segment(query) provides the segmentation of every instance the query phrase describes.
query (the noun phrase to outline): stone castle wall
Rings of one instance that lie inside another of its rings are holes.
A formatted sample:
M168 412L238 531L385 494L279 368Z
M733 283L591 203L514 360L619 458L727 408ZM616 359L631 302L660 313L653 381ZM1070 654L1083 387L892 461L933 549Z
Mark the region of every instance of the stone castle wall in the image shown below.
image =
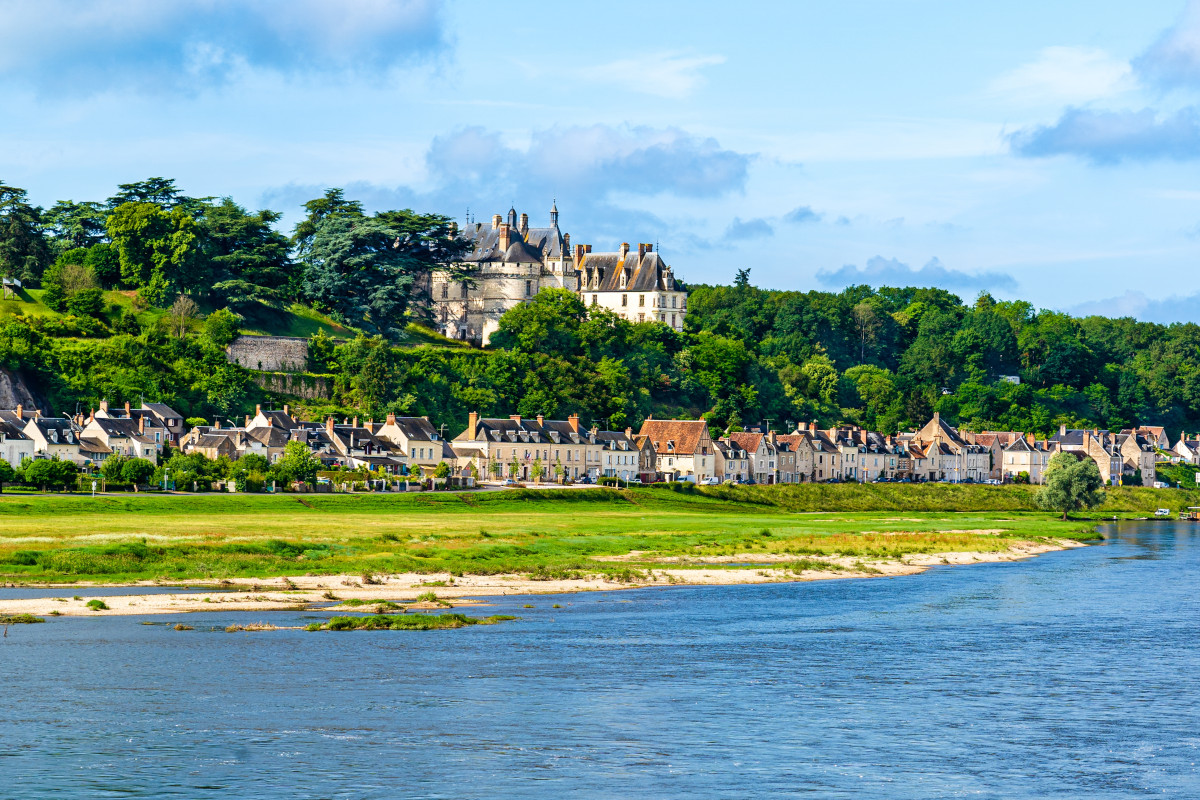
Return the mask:
M226 349L228 360L251 370L270 372L299 372L307 369L308 351L308 341L302 338L243 335L234 340Z
M332 398L332 390L333 380L332 376L303 373L264 372L253 376L255 383L268 392L278 395L306 400L327 400Z

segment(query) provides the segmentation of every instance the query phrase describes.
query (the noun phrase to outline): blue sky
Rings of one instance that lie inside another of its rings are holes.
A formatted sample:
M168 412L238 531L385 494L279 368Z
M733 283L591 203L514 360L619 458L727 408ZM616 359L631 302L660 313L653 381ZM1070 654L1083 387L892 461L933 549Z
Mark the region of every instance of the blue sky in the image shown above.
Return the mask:
M255 2L124 0L0 0L0 179L27 188L35 201L104 199L117 184L156 175L172 176L192 195L230 195L246 206L276 208L294 222L302 202L335 185L374 208L407 207L484 220L514 204L542 223L554 197L573 241L611 250L621 241L656 241L685 281L730 282L736 269L748 266L757 286L833 290L852 282L940 285L969 299L982 289L1045 307L1167 321L1200 319L1200 5L1183 2L938 2L576 3L266 0Z

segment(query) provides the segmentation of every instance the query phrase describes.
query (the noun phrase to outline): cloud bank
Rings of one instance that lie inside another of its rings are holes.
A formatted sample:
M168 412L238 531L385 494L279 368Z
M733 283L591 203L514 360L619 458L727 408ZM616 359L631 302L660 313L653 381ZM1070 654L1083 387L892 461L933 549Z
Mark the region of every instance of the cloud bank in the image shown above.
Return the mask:
M818 282L830 287L841 288L852 285L868 284L874 286L886 285L895 287L914 286L930 286L955 291L964 291L992 289L1013 291L1017 288L1017 282L1012 276L997 272L971 273L947 268L935 257L918 270L895 259L886 259L881 256L876 256L868 260L864 269L853 265L846 265L837 270L820 270L816 275Z
M77 95L106 91L190 92L224 84L247 71L264 70L287 75L354 73L372 76L435 54L448 45L438 0L357 0L349 4L330 0L170 0L95 0L85 3L68 0L0 0L0 78L45 93Z
M1152 45L1131 63L1138 75L1149 82L1165 88L1194 87L1200 86L1200 4L1192 0L1176 23L1165 31Z
M1102 111L1072 108L1066 111L1055 124L1018 131L1010 137L1010 144L1017 155L1028 157L1072 155L1084 158L1095 164L1108 165L1130 160L1145 161L1161 159L1188 160L1200 158L1200 111L1195 107L1188 107L1162 119L1152 108L1139 111Z
M1082 303L1069 309L1069 313L1079 317L1094 315L1109 317L1132 317L1142 321L1166 324L1181 322L1200 322L1200 294L1185 296L1175 295L1160 299L1153 299L1139 291L1128 290L1123 295L1101 300Z
M348 196L362 201L371 209L409 207L436 210L460 219L468 205L481 221L514 205L530 214L533 225L544 224L551 201L557 200L564 229L572 232L578 242L590 241L577 235L653 241L671 230L663 219L636 206L654 207L660 197L715 198L743 191L752 156L721 147L715 139L695 137L680 129L596 125L548 129L535 132L526 147L507 145L498 133L482 127L468 127L434 138L426 154L427 185L388 187L362 182L344 184ZM312 185L291 185L267 191L261 201L275 207L296 206L318 195L326 188ZM581 232L575 224L586 219L590 229Z
M736 216L725 231L725 239L732 241L736 241L770 237L774 234L774 229L765 219L755 218L744 220Z

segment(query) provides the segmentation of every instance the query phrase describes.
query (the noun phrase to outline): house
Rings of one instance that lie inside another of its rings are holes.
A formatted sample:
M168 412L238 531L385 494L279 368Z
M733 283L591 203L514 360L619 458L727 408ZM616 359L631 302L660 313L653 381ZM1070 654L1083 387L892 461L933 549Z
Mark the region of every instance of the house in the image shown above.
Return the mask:
M402 474L406 467L403 451L399 446L384 438L376 436L369 428L359 425L357 417L338 425L332 417L328 417L325 424L324 435L332 445L332 449L340 458L340 464L354 469L363 468L371 470L380 470L389 474ZM452 458L448 463L452 471L455 465Z
M172 431L167 426L164 420L149 410L141 409L132 409L130 402L125 402L123 409L112 409L106 400L101 400L94 416L101 419L119 419L131 421L135 424L140 434L155 442L159 451L163 444L171 442ZM182 430L182 417L175 431L175 443ZM175 412L170 411L171 416L179 417Z
M787 448L791 459L791 482L810 482L816 479L814 474L816 450L812 435L806 430L799 430L790 434L779 434L776 439L778 446ZM800 425L806 426L805 422Z
M276 428L285 432L300 428L300 422L291 416L289 406L285 404L281 410L264 410L261 405L256 405L254 417L247 415L244 428L248 431L263 428Z
M1140 435L1149 442L1151 446L1159 450L1166 451L1171 451L1171 446L1169 438L1163 426L1140 426L1135 428L1122 430L1120 434L1133 434Z
M1200 433L1196 434L1190 440L1185 433L1181 432L1179 440L1171 451L1188 463L1200 466Z
M732 481L743 483L750 481L750 462L748 453L735 443L727 439L721 439L713 442L716 468L715 472L716 476L727 482Z
M773 484L778 482L778 451L770 434L747 432L736 432L724 437L728 442L747 454L749 461L749 470L751 482L761 484Z
M969 442L959 431L942 419L940 413L935 412L931 420L922 428L911 436L910 441L920 446L925 454L927 480L945 480L953 482L968 481L982 481L988 478L993 468L990 447Z
M1056 443L1044 440L1039 442L1033 435L1023 436L1010 440L1003 447L1000 461L1001 479L1010 482L1015 481L1021 473L1026 473L1033 484L1042 484L1045 480L1045 472L1051 458L1060 450Z
M1157 481L1156 468L1156 461L1157 449L1155 443L1145 435L1138 433L1121 433L1116 436L1117 446L1122 458L1122 475L1132 477L1140 471L1141 485L1146 486L1152 486Z
M604 446L601 454L602 460L599 475L606 477L616 477L625 481L635 478L643 480L654 472L655 456L653 448L648 439L643 438L640 444L630 428L620 431L602 431L593 427L592 436Z
M642 471L639 476L643 482L649 483L658 481L659 477L656 470L657 460L657 455L652 442L649 437L639 433L632 436L639 450L640 467Z
M79 433L82 454L86 443L87 457L93 461L101 461L112 455L146 459L155 462L163 443L146 435L147 417L139 417L137 420L92 414Z
M1061 425L1058 434L1051 438L1063 452L1081 453L1091 458L1096 465L1104 483L1110 485L1119 485L1124 471L1124 457L1120 450L1115 437L1108 430L1094 429L1067 429L1066 425Z
M559 476L574 479L587 475L598 475L602 466L603 443L596 441L590 432L580 426L578 414L573 414L566 420L547 420L541 415L531 419L520 415L512 415L506 419L496 418L480 418L477 412L470 412L466 429L453 440L452 445L463 467L468 463L473 464L481 476L506 477L515 480L545 480Z
M81 428L73 420L66 418L43 417L39 415L27 420L23 432L32 440L35 455L54 457L79 463L85 460L80 451L80 436Z
M656 321L681 332L687 309L687 293L674 279L672 268L666 264L652 244L638 244L636 252L623 242L616 252L592 252L590 245L575 245L574 266L578 274L580 296L586 306L606 309L631 322Z
M184 432L185 420L180 414L165 404L159 403L149 403L143 402L141 408L133 413L141 412L151 414L165 429L170 443L178 448L179 441Z
M661 420L647 419L643 424L640 432L652 441L656 457L656 471L669 480L687 479L701 482L716 475L716 463L715 448L705 420Z
M962 432L968 441L987 448L990 466L988 477L992 479L1003 479L1004 471L1002 463L1004 449L1017 440L1025 437L1024 433L1012 431L985 431L980 433Z
M395 445L401 452L409 469L420 468L429 471L435 470L439 463L444 462L453 467L457 461L457 455L449 442L443 439L439 432L430 422L427 417L398 417L393 414L388 414L383 424L368 422L366 426L374 435Z
M14 468L19 467L24 458L33 458L35 452L35 444L33 439L26 433L20 424L4 419L0 419L0 457Z

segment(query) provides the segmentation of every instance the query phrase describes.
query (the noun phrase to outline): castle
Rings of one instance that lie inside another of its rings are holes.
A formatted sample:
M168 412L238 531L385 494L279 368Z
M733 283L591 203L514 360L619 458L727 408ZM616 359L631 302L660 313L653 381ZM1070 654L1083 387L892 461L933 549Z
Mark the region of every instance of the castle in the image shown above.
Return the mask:
M606 308L632 322L659 321L681 331L686 310L687 294L674 280L673 271L650 244L639 244L635 252L626 242L615 252L593 252L591 245L577 244L572 248L569 234L562 233L558 224L557 204L551 207L549 227L530 228L528 215L510 208L506 217L494 214L490 226L473 222L458 233L467 239L470 247L462 262L472 270L471 281L455 281L442 271L431 275L430 294L433 317L443 335L485 345L497 328L499 318L509 309L531 300L543 288L562 288L576 293L585 304Z

